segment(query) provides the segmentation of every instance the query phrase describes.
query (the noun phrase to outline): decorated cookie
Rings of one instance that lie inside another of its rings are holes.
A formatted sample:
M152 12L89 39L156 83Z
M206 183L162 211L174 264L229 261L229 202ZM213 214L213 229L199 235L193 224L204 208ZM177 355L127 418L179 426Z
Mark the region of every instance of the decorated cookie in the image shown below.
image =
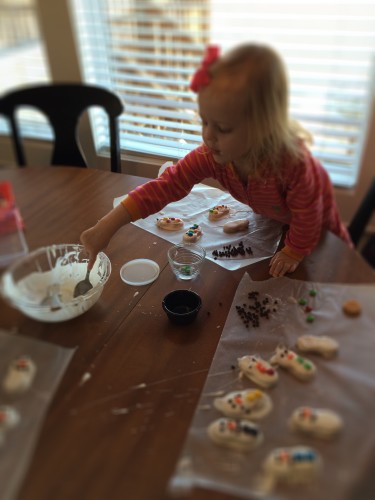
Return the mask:
M271 365L281 366L286 369L297 378L303 381L309 381L315 376L316 368L313 362L296 354L296 353L290 350L283 346L278 346L275 352L270 361Z
M272 365L257 355L245 355L237 360L240 371L240 375L245 376L262 387L267 388L274 386L278 380L278 374L274 367L270 366Z
M266 416L272 410L272 402L270 397L262 391L258 389L249 389L247 390L230 392L224 396L214 400L214 407L221 412L227 417L253 420L257 420Z
M164 218L160 218L156 219L156 224L159 228L170 231L176 231L182 229L183 229L184 223L182 219L181 218L171 217L162 217Z
M359 302L355 300L348 300L343 304L342 308L344 313L348 316L352 317L356 317L360 315L362 311L362 310L361 306Z
M202 231L201 227L197 224L193 224L183 236L183 240L186 242L194 243L199 240L202 235Z
M297 340L297 347L299 351L306 352L310 352L314 353L319 354L326 358L332 358L337 354L339 346L338 342L334 339L330 337L326 336L302 335Z
M223 229L224 233L234 233L246 230L249 226L249 220L247 219L240 219L232 221L231 221L224 224Z
M3 388L7 393L14 394L22 393L29 389L33 381L36 371L36 366L34 362L27 356L22 356L13 361L9 367L3 382Z
M210 209L208 215L209 220L218 220L228 215L229 215L230 211L229 207L225 205L219 205Z
M290 428L295 431L299 431L312 436L320 438L331 438L341 431L343 424L341 417L333 411L328 409L317 409L309 407L300 407L294 410L289 420Z
M309 482L316 476L321 466L321 459L318 453L312 448L304 446L294 446L296 447L277 448L272 451L267 457L263 463L263 469L266 474L273 478L276 482L280 481L283 482L296 484Z
M222 446L239 451L247 452L253 449L262 443L263 435L257 425L246 420L236 420L223 417L216 420L208 426L208 435L213 442Z
M0 433L3 433L17 426L20 420L20 416L17 410L10 406L4 405L0 407Z

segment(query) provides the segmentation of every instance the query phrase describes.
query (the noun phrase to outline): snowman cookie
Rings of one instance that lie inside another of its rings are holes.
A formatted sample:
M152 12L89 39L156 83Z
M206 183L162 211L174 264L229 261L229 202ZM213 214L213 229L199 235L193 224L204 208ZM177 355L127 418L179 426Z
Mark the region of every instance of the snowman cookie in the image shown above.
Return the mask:
M6 405L2 405L0 408L0 433L3 433L15 427L19 424L20 420L20 416L17 410L10 406Z
M5 378L2 385L4 391L10 394L17 394L22 393L28 390L32 383L35 376L36 370L36 365L30 357L26 356L23 356L16 359L12 362L8 368Z
M215 206L209 210L208 217L211 221L219 220L229 215L230 211L229 207L225 205L217 205L219 206Z
M338 342L334 339L330 337L326 336L306 335L301 335L297 340L297 347L299 351L304 352L310 352L321 355L326 358L332 358L337 354L339 346Z
M240 376L245 376L254 382L262 387L267 388L274 386L278 380L278 374L275 368L269 363L257 355L246 355L237 359L240 372Z
M201 227L197 224L193 224L184 235L183 238L184 241L190 243L194 243L199 240L202 235L202 231Z
M293 447L276 448L269 454L263 463L263 470L266 475L275 482L280 482L296 484L300 484L309 482L317 475L322 463L320 456L314 449L306 446L297 446Z
M211 440L217 444L235 450L245 452L249 451L260 445L263 440L263 435L257 425L246 420L237 420L223 417L216 420L209 425L207 431Z
M213 406L227 417L253 420L257 420L262 418L269 414L272 409L272 402L270 397L262 391L258 389L249 389L245 390L231 392L220 398L215 398Z
M173 217L162 217L164 218L160 218L156 219L156 226L160 228L169 231L175 231L179 230L183 228L184 224L183 220L181 218Z
M287 370L297 378L302 381L309 381L314 377L316 372L316 368L313 362L296 354L294 351L290 350L283 346L278 346L275 351L275 353L270 360L271 365L281 366Z
M299 407L294 410L289 419L289 425L292 430L296 431L300 431L305 434L320 438L327 439L332 438L340 432L343 426L342 418L335 412L329 409L325 409L306 407Z

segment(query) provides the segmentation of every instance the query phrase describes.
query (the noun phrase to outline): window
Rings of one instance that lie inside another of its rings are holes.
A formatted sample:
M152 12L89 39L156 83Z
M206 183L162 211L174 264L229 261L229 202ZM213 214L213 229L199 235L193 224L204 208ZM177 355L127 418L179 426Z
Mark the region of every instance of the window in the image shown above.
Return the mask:
M15 2L0 0L0 59L1 67L0 94L18 86L49 81L50 78L45 56L43 43L40 35L36 12L36 4L34 0L19 0ZM51 131L42 115L31 110L24 110L20 112L21 118L21 133L26 136L42 138L51 137ZM8 132L5 120L0 120L0 133Z

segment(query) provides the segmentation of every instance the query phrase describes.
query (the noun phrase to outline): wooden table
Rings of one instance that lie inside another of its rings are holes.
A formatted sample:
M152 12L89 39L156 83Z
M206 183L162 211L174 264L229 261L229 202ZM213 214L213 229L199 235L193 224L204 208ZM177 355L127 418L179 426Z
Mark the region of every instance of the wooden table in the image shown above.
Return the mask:
M106 251L112 262L112 274L98 303L84 315L64 323L48 324L28 319L0 300L0 328L8 329L17 327L19 334L68 347L78 347L48 411L33 459L20 491L19 500L101 500L105 499L154 500L169 498L166 489L168 480L173 472L238 284L246 270L255 281L269 279L267 260L237 271L227 271L207 259L200 277L195 282L181 283L176 280L168 266L166 254L169 243L133 225L120 229ZM78 242L81 231L92 225L112 207L113 200L148 179L90 169L51 167L0 170L0 180L10 180L26 225L25 234L30 250L49 244ZM375 274L360 256L331 234L327 232L311 256L306 259L294 274L295 278L320 282L375 283ZM161 307L162 296L175 288L191 288L201 294L203 306L195 323L184 328L170 325ZM141 257L154 259L159 265L162 272L155 283L140 287L125 285L118 276L121 265L128 260ZM195 490L189 499L207 498L207 491ZM91 379L82 386L81 377L89 371ZM232 498L216 493L209 498Z

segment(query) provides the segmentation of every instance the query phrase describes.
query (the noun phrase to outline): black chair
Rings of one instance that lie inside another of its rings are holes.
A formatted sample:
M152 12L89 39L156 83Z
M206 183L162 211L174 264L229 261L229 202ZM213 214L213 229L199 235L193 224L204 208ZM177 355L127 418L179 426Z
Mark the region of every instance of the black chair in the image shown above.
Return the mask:
M375 211L375 178L374 178L365 196L355 214L348 228L349 233L354 244L357 247L362 237L364 236L366 227L372 215ZM371 235L361 250L361 254L371 266L375 267L375 235Z
M13 144L18 164L21 168L26 165L24 150L22 145L16 113L18 109L24 106L29 106L35 108L47 117L54 131L55 139L51 161L51 165L61 165L83 167L88 167L81 152L77 135L77 127L81 114L91 106L97 106L102 108L106 111L109 120L111 163L111 172L121 172L119 129L118 118L125 109L119 97L104 88L83 84L60 83L62 84L46 84L21 88L4 94L0 99L0 113L9 119L12 134Z

